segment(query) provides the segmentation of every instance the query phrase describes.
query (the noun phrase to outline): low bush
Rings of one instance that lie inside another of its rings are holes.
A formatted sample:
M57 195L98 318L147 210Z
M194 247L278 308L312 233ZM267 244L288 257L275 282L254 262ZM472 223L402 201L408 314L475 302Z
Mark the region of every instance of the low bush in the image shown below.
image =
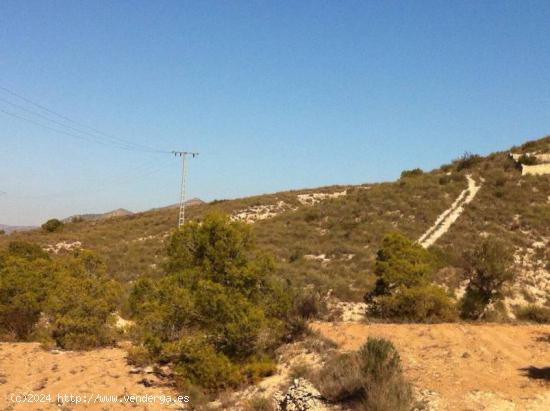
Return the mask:
M542 307L534 305L529 305L524 307L519 308L516 312L516 316L518 320L527 321L538 323L549 324L550 322L550 308L546 307Z
M503 299L503 288L505 284L513 281L515 275L511 268L513 261L513 256L512 251L507 244L493 237L489 237L484 240L472 250L468 251L464 254L464 271L463 276L468 282L465 294L460 303L461 316L466 319L476 320L483 317L488 306Z
M103 263L92 252L78 251L71 255L53 260L32 244L12 243L0 258L0 335L5 339L24 341L40 338L47 342L52 342L60 348L77 350L87 349L110 344L114 341L115 335L112 325L112 313L116 310L120 293L119 285L105 276Z
M366 344L357 352L341 354L329 360L318 374L317 381L318 388L323 396L333 402L345 403L351 406L351 410L386 411L410 411L413 407L413 398L410 384L404 379L400 357L392 343L386 339L369 338Z
M342 402L356 400L363 400L366 395L366 388L364 385L364 377L362 371L361 356L356 352L351 353L346 353L335 356L327 361L323 368L318 375L318 388L323 396L330 401L335 402Z
M46 222L41 227L44 232L53 233L51 232L59 231L63 226L64 225L60 220L56 219L51 219Z
M465 169L469 169L471 168L482 161L482 157L476 154L468 153L470 152L465 152L456 162L457 171L461 171Z
M524 154L520 156L518 160L518 163L524 165L534 165L538 164L538 161L536 157L531 155Z
M275 411L275 407L272 399L265 397L256 395L252 398L245 403L244 411Z
M414 168L416 169L406 170L402 171L400 177L403 178L409 178L416 177L420 176L424 174L423 170L419 168Z
M397 321L412 322L449 322L456 321L458 314L454 303L443 289L435 285L428 285L423 287L403 288L394 294L377 298L377 303L370 312L381 318Z

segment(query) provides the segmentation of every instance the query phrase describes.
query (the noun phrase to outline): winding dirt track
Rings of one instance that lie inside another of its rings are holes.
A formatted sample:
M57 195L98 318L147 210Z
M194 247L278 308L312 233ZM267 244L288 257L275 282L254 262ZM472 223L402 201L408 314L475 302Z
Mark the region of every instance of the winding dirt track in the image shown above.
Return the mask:
M404 365L406 375L413 384L422 389L434 391L434 409L445 410L550 410L550 326L486 324L437 324L433 325L415 324L314 323L312 327L337 343L342 350L356 350L371 336L383 337L392 340L400 352Z
M418 241L425 249L432 245L442 236L443 236L456 221L464 211L464 207L472 201L481 187L481 182L478 186L474 180L470 175L466 175L467 183L467 188L462 191L450 208L444 211L436 220L433 226L428 229L419 239Z

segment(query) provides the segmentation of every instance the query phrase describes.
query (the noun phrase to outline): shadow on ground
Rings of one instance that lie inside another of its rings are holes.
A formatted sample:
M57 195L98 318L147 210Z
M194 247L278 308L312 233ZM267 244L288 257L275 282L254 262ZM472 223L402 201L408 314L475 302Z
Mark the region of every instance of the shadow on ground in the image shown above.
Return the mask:
M536 341L539 342L546 342L550 343L550 334L541 334L540 336L536 338Z
M531 366L529 367L520 369L528 378L540 380L549 381L550 383L550 367L545 367L539 368L537 367Z

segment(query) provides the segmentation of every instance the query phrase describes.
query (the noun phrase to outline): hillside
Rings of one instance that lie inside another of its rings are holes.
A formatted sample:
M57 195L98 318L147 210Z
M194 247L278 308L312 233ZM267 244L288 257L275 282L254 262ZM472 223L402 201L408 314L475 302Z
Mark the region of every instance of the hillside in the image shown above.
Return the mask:
M458 274L462 253L483 236L496 235L515 247L517 268L521 273L518 283L508 296L511 303L544 302L550 287L548 242L550 238L550 175L524 175L510 153L550 153L550 136L515 148L484 157L468 156L429 172L414 171L406 173L396 182L350 186L338 186L282 192L232 200L221 200L189 206L187 216L195 220L207 213L215 210L230 214L235 218L252 223L259 244L276 255L280 275L302 284L312 284L322 291L332 290L335 295L345 300L360 300L369 284L373 282L372 265L383 235L392 231L400 232L413 239L420 239L431 231L440 231L431 247L443 263L437 280L453 289L459 287ZM56 251L80 246L98 251L107 261L109 273L120 280L132 280L143 274L157 274L164 257L164 239L176 228L177 208L164 208L146 212L114 217L108 219L67 223L61 232L47 234L37 230L0 237L0 246L12 240L32 241Z
M26 231L31 230L36 228L37 227L29 226L15 226L0 224L0 230L1 230L8 234L13 232L16 231Z
M93 220L107 219L109 218L126 216L134 214L131 211L121 208L104 213L90 214L82 214L71 216L62 220L64 223L82 220L86 221Z

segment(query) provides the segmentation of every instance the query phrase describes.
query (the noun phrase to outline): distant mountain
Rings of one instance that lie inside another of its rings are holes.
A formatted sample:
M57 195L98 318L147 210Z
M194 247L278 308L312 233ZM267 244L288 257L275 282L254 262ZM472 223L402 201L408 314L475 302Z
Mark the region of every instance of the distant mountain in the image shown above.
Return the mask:
M82 220L86 221L99 220L109 219L109 218L126 216L134 214L134 213L130 211L125 209L119 208L120 209L113 210L105 213L95 214L88 214L74 215L70 217L66 218L61 221L66 222L71 222L77 220Z
M4 231L7 235L8 234L15 231L26 231L31 230L37 228L33 226L12 226L8 225L0 224L0 230Z

